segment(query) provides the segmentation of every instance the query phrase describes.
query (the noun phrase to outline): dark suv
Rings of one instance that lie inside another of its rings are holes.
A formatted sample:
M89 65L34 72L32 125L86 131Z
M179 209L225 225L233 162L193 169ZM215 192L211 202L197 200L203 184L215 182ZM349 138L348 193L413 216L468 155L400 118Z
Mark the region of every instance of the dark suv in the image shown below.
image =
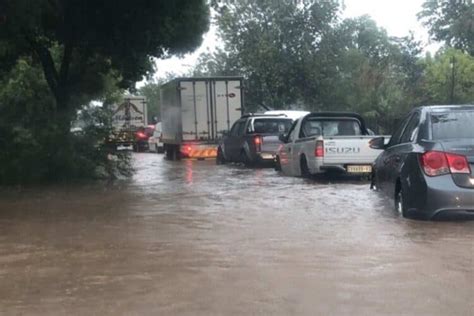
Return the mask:
M414 109L405 119L399 128L392 136L389 143L385 146L383 137L372 139L371 148L386 149L376 160L373 167L372 182L372 188L381 190L389 196L394 198L396 208L404 217L416 217L429 219L448 214L474 215L474 105L464 106L427 106Z
M294 121L284 115L249 114L243 116L235 122L228 134L224 136L218 147L216 162L220 164L227 162L240 162L246 165L250 165L267 162L273 164L276 153L280 144L279 135L288 131Z

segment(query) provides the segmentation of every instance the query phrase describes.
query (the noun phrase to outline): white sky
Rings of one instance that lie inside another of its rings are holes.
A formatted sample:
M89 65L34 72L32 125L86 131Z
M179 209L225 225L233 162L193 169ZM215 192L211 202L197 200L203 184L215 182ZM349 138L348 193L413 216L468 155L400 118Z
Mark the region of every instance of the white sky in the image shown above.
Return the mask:
M370 15L380 27L386 28L389 36L395 36L399 37L408 35L409 31L413 31L416 39L421 40L427 45L426 50L434 52L441 46L437 43L429 43L427 31L417 19L416 14L421 10L421 6L424 0L345 0L346 9L343 13L343 17L354 17L366 14ZM196 62L199 55L207 50L211 50L218 45L216 34L216 27L212 24L210 30L204 37L202 45L196 51L181 58L174 57L162 60L156 60L157 70L155 78L163 77L168 73L172 72L178 74L182 74L190 70Z

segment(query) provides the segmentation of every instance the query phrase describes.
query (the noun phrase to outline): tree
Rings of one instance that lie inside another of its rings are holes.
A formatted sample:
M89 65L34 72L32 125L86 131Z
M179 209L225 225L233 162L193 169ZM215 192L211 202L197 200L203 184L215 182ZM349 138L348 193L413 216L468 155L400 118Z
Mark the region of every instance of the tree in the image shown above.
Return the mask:
M119 91L130 87L152 71L152 58L188 52L199 45L208 26L208 6L204 0L185 1L139 0L133 2L122 0L106 0L102 1L86 0L2 0L0 4L0 144L7 149L0 152L0 182L25 182L33 178L37 180L94 176L98 165L109 171L112 163L108 158L109 151L101 145L108 130L107 109L84 109L91 100L98 99L107 102ZM71 122L76 119L79 109L103 120L92 125L84 135L70 134ZM13 157L19 162L16 166Z
M350 110L359 112L371 120L376 127L384 127L390 131L394 117L401 116L414 105L420 103L418 98L423 67L418 61L422 46L411 35L404 38L391 38L368 16L342 20L338 18L339 7L337 2L318 1L301 5L291 2L260 1L247 6L238 3L220 8L216 17L224 47L214 52L201 55L194 73L201 75L243 75L246 79L246 106L248 111L255 111L261 103L273 108L299 108L309 110Z
M224 49L214 54L210 54L201 58L201 66L197 66L197 72L211 71L215 74L237 75L243 74L247 80L246 100L247 106L251 109L255 109L262 104L269 107L276 108L295 106L304 102L305 98L312 95L315 87L307 84L319 74L311 72L313 64L322 62L323 58L318 61L314 56L320 51L320 44L327 33L331 31L331 25L336 22L339 5L338 1L318 1L304 2L263 0L252 2L241 1L229 2L221 6L217 6L217 21L220 36L224 43Z
M71 103L72 98L86 90L93 89L88 80L94 77L99 77L113 70L118 74L120 87L127 88L151 71L151 56L160 57L166 54L184 53L198 46L201 41L201 34L208 28L208 9L204 1L158 1L138 0L131 5L130 1L58 0L49 1L45 0L32 1L26 0L6 0L5 9L6 21L0 30L1 59L16 60L21 56L30 56L39 61L42 67L46 81L55 99L57 111L64 114L67 119L76 105Z
M143 86L139 88L137 92L139 96L144 96L147 101L148 123L151 124L155 123L160 120L161 115L160 110L161 112L160 105L160 88L161 82L148 82Z
M444 41L447 45L464 51L474 55L474 5L472 0L447 1L437 0L426 0L422 7L422 11L418 14L418 18L423 21L423 24L429 28L429 32L432 38L438 41Z
M450 48L439 51L434 57L427 56L424 61L426 68L424 82L424 90L426 94L427 103L434 104L470 104L474 103L474 57L462 51Z

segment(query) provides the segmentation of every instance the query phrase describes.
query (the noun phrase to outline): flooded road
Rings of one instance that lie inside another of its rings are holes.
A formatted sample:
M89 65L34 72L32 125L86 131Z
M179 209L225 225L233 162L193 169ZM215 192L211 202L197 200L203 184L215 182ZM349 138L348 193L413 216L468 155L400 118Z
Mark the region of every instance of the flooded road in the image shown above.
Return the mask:
M133 179L109 184L57 186L36 189L12 190L0 193L0 314L47 315L269 315L325 315L474 315L474 222L423 222L401 219L392 211L391 202L369 189L367 182L332 180L316 181L281 176L271 169L247 169L237 166L217 166L212 162L192 161L170 162L155 154L136 154L134 162L137 172Z

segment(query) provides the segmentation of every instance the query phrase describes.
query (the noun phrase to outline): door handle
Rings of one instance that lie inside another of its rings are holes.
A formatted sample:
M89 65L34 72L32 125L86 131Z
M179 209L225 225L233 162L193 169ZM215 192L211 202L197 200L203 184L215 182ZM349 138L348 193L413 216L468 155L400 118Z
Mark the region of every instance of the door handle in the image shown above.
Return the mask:
M291 153L291 147L288 147L287 151L290 153Z

